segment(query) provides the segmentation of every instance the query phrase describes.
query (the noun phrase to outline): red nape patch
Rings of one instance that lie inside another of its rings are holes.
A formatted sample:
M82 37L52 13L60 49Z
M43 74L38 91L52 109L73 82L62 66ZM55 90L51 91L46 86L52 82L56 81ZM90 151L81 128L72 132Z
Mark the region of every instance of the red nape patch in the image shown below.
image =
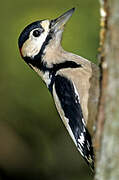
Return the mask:
M23 57L22 50L22 48L19 49L21 57Z

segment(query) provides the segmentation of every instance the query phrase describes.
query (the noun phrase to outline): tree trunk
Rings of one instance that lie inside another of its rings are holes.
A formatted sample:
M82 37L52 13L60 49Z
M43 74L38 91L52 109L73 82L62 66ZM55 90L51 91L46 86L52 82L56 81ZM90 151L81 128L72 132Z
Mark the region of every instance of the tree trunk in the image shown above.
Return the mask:
M98 180L119 180L119 0L100 0L101 24L101 32L100 36L101 40L100 57L99 56L100 62L102 79L101 80L101 93L99 107L96 138L97 156L96 170L95 179Z

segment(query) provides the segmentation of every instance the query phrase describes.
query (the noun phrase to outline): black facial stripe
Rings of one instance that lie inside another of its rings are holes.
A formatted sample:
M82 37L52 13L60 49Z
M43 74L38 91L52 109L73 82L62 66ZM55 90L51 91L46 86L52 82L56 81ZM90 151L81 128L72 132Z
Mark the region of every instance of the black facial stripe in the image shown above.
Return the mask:
M93 170L94 166L94 163L93 165L94 160L94 156L92 144L91 137L83 122L83 116L81 106L76 93L73 85L71 81L64 77L59 75L58 74L55 78L55 83L54 83L57 96L58 96L59 100L65 116L69 121L69 125L73 133L77 143L77 147L81 152L83 155L83 157L86 161L92 167ZM87 160L91 161L89 160L92 159L92 163L88 162L87 161Z
M49 42L52 38L52 33L50 31L49 33L46 38L46 39L43 44L38 55L37 54L34 58L36 58L37 55L39 59L43 58L42 57L43 54L44 56L44 51L46 47L49 43Z
M49 32L49 33L46 38L41 48L39 53L37 53L39 54L35 56L34 59L38 59L41 60L43 55L44 55L44 51L46 47L49 43L49 42L52 38L53 31L51 29ZM49 29L51 28L52 20L49 25Z

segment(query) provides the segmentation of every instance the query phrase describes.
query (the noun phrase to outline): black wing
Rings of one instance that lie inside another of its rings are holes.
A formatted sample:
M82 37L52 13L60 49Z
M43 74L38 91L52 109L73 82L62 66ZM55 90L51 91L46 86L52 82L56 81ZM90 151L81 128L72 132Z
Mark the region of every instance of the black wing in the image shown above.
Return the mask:
M55 90L59 100L61 106L65 116L68 120L69 125L73 134L75 138L77 147L83 157L86 161L91 167L93 170L94 168L94 156L92 144L91 137L87 129L86 128L85 123L83 117L82 111L80 103L79 95L78 95L75 87L71 81L65 77L58 75L55 78L55 84L54 82L55 88Z

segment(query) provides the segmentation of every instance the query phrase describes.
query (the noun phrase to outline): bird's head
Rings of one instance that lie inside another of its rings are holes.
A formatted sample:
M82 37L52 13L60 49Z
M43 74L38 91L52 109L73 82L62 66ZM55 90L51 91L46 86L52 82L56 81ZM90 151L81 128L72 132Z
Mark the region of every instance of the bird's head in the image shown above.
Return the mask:
M43 56L43 54L45 54L46 47L49 46L53 49L54 48L59 46L60 44L61 39L63 30L66 23L72 15L75 9L73 8L71 9L59 17L53 20L42 20L34 22L29 25L24 29L20 35L18 42L19 47L22 58L26 59L30 61L30 58L32 61L36 58Z

